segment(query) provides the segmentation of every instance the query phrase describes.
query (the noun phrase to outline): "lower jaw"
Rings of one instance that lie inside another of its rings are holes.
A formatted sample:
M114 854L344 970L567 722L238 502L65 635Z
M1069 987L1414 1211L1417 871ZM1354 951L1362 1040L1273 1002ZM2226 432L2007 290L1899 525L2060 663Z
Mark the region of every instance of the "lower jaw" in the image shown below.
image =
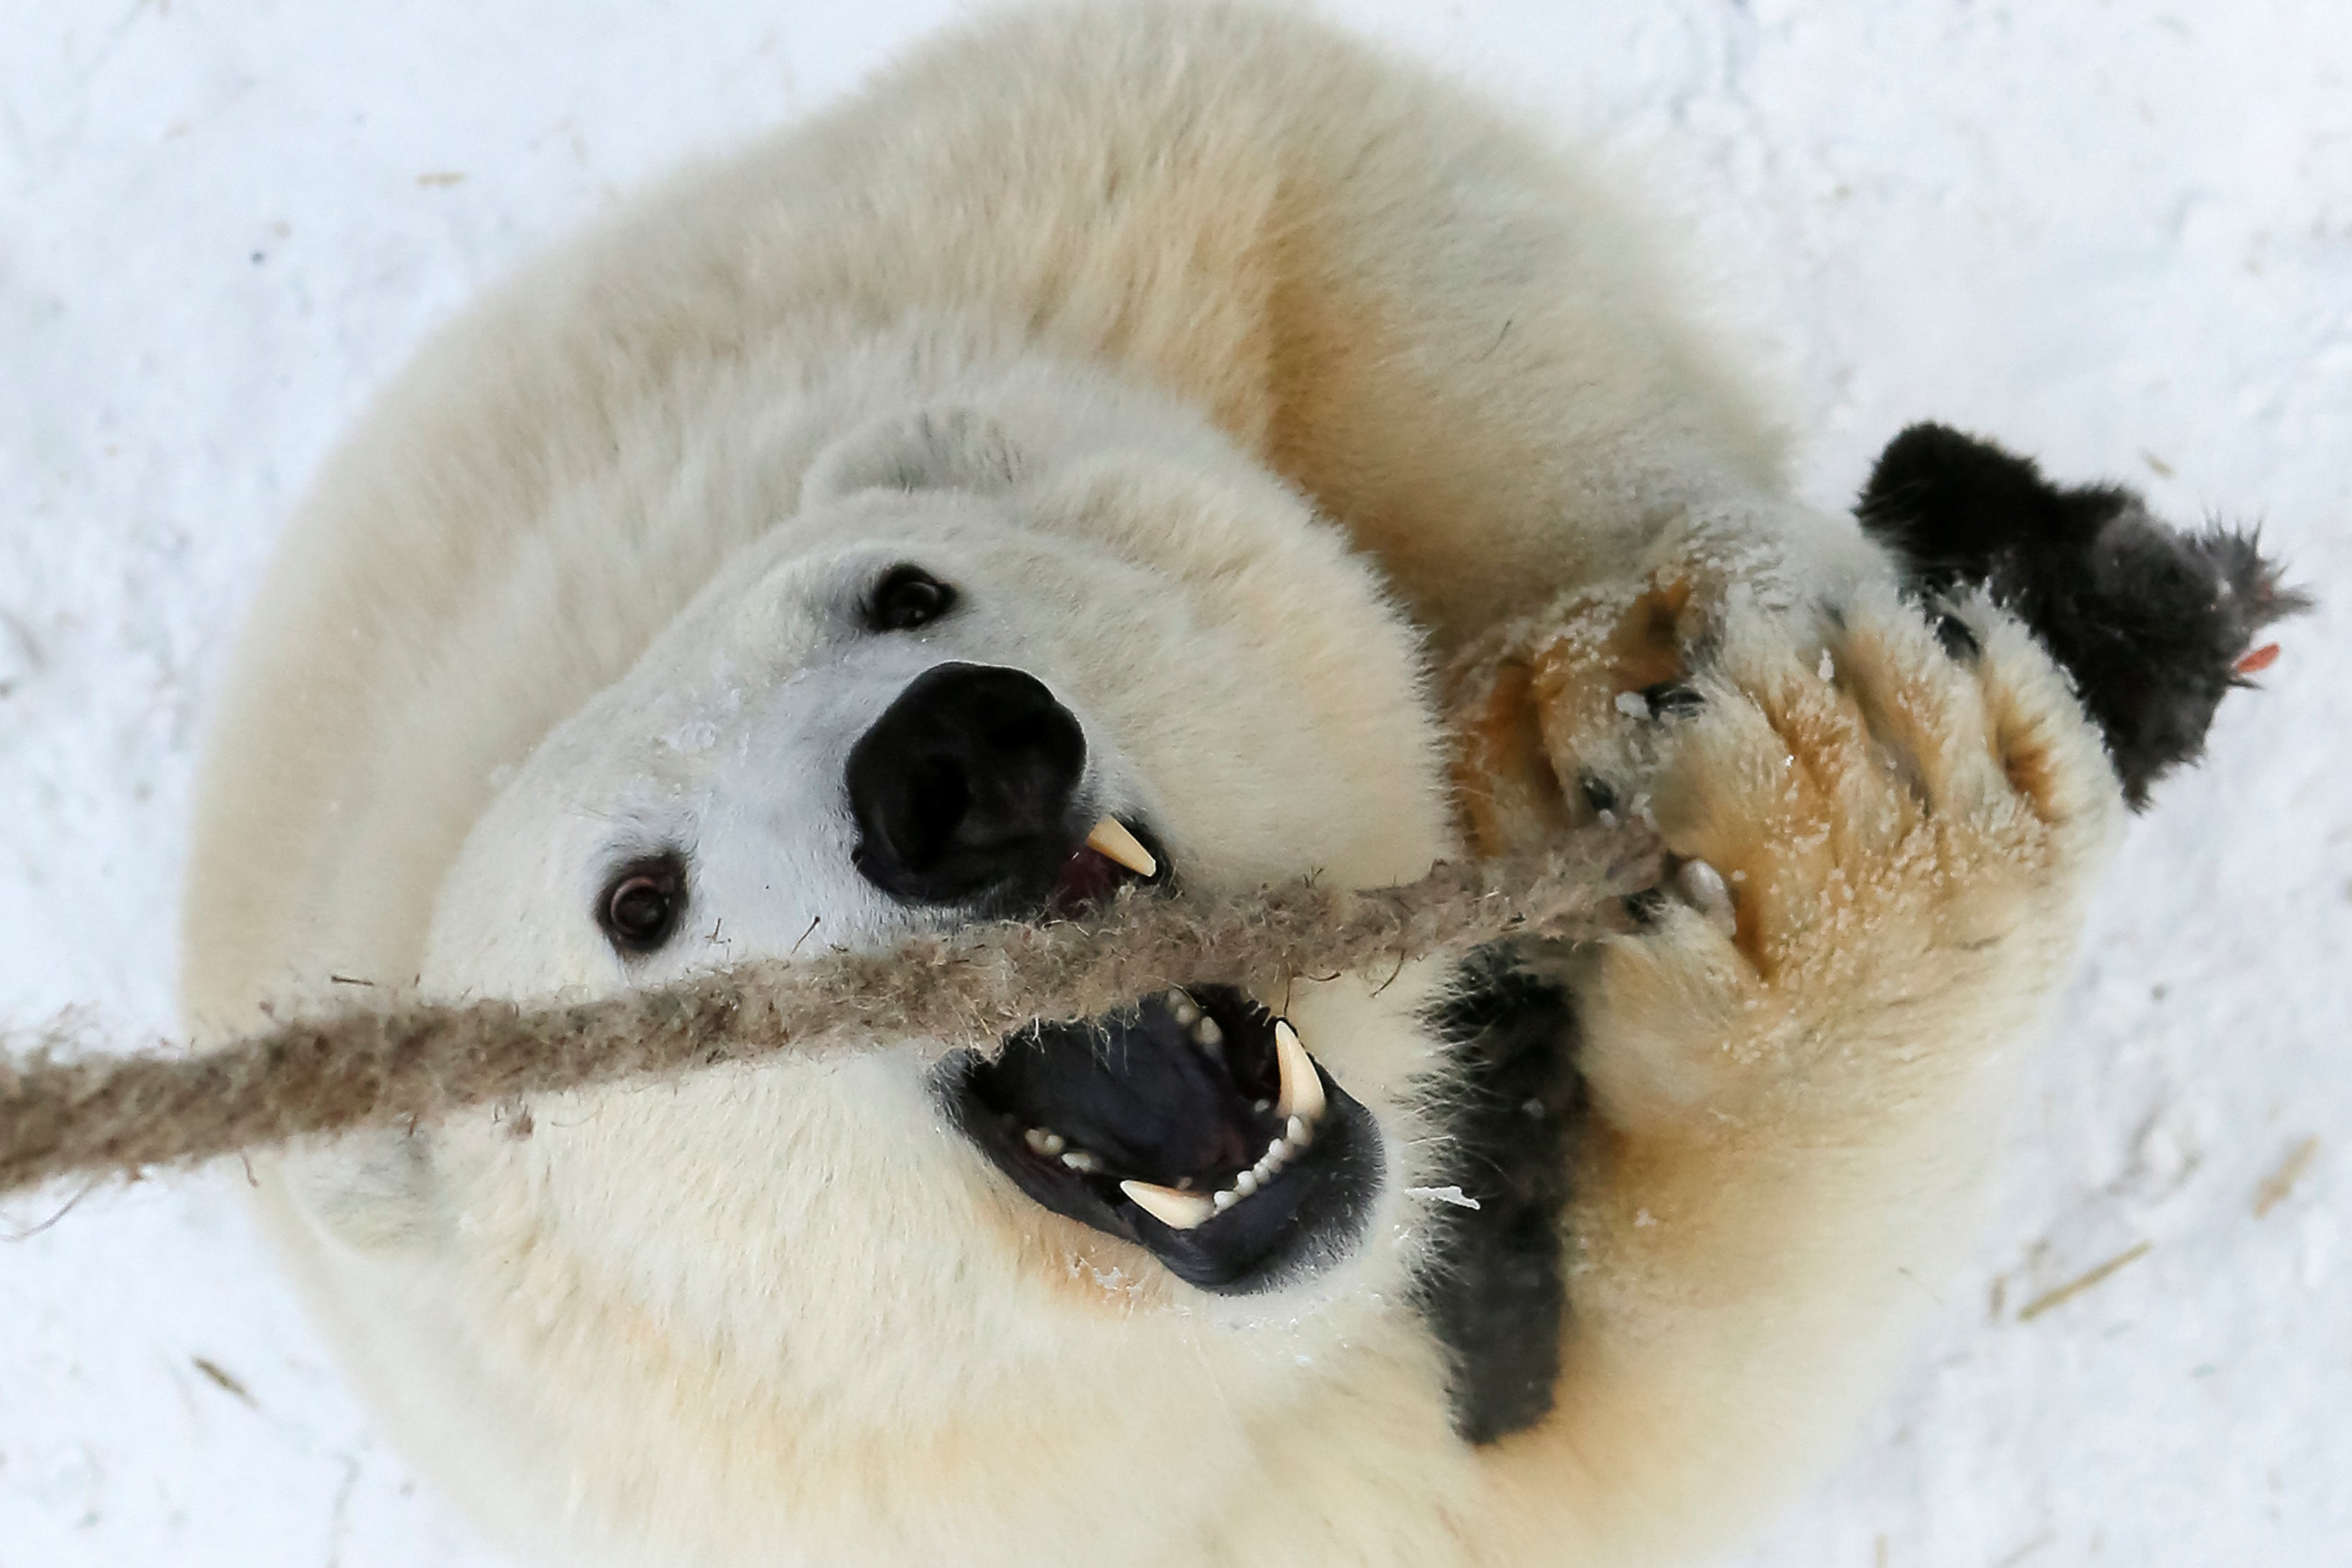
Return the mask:
M1101 1199L1089 1185L1041 1175L1013 1147L1020 1134L971 1090L969 1076L976 1058L962 1056L942 1064L937 1084L941 1102L961 1129L1038 1208L1147 1250L1178 1279L1204 1291L1231 1297L1255 1294L1294 1284L1344 1263L1360 1249L1385 1180L1386 1159L1377 1122L1368 1110L1325 1077L1326 1109L1309 1152L1288 1174L1298 1186L1281 1193L1271 1188L1191 1228L1175 1229Z
M1255 1231L1247 1202L1192 1229L1138 1238L1169 1271L1198 1289L1222 1295L1245 1296L1297 1284L1339 1267L1360 1251L1382 1184L1384 1161L1377 1125L1368 1110L1342 1091L1328 1088L1328 1105L1315 1143L1312 1180L1272 1232Z

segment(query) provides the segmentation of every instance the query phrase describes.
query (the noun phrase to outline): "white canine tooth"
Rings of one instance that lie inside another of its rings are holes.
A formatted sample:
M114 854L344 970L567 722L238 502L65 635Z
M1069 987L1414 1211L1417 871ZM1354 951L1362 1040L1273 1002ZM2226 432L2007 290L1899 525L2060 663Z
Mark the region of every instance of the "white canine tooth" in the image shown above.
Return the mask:
M1084 1150L1071 1150L1060 1155L1061 1163L1069 1169L1084 1173L1097 1173L1100 1168L1099 1161L1091 1152Z
M1303 1149L1312 1142L1312 1126L1301 1118L1294 1115L1288 1119L1286 1130L1286 1138L1294 1148Z
M1238 1194L1231 1189L1216 1191L1212 1201L1213 1211L1220 1212L1228 1209L1240 1200Z
M1234 1190L1244 1196L1252 1194L1258 1189L1259 1180L1254 1170L1244 1170L1235 1177L1233 1184Z
M1276 1020L1274 1031L1280 1082L1276 1106L1276 1113L1286 1118L1296 1116L1311 1122L1319 1118L1325 1110L1326 1097L1313 1060L1286 1020Z
M1684 898L1724 934L1732 935L1737 931L1737 918L1731 895L1721 873L1705 860L1694 859L1684 864L1677 876Z
M1119 1187L1128 1198L1171 1229L1187 1230L1196 1227L1213 1215L1217 1206L1212 1201L1196 1194L1142 1181L1123 1180Z
M1091 830L1086 840L1087 846L1136 874L1147 879L1157 875L1157 861L1129 829L1113 816L1106 816Z

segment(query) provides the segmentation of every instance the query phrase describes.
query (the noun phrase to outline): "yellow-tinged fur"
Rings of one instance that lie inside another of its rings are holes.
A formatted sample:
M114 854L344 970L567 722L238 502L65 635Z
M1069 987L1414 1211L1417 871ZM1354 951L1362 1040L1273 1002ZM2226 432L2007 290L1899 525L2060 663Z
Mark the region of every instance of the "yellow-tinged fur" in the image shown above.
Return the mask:
M534 836L582 812L568 788L642 770L625 738L727 712L712 661L782 679L822 646L826 575L874 540L950 553L1005 596L1006 632L1090 706L1204 884L1307 870L1378 884L1459 851L1432 675L1444 666L1464 826L1496 849L1577 818L1580 772L1628 780L1674 847L1734 877L1735 931L1676 904L1654 929L1563 962L1582 999L1595 1126L1578 1164L1565 1370L1549 1421L1483 1450L1452 1434L1443 1352L1407 1299L1427 1228L1403 1191L1435 1163L1413 1087L1444 1064L1419 1017L1443 975L1302 984L1289 1011L1328 1067L1380 1117L1393 1163L1362 1254L1305 1286L1237 1302L1200 1295L1135 1248L1029 1205L948 1130L903 1049L536 1105L529 1139L486 1117L273 1163L262 1205L328 1336L414 1459L520 1555L579 1563L1625 1563L1678 1559L1744 1530L1835 1435L1967 1225L2004 1047L2063 968L2079 899L2114 817L2114 783L2063 681L2016 626L1978 605L1979 664L1946 659L1850 523L1791 503L1752 395L1661 295L1644 239L1568 160L1465 94L1283 13L1165 3L1010 14L946 38L825 118L674 180L482 303L424 352L331 462L272 567L216 718L189 877L184 1004L193 1026L218 1033L345 976L514 995L628 983L548 917L583 875ZM1686 673L1709 700L1694 720L1636 724L1617 696ZM697 962L789 948L751 921Z

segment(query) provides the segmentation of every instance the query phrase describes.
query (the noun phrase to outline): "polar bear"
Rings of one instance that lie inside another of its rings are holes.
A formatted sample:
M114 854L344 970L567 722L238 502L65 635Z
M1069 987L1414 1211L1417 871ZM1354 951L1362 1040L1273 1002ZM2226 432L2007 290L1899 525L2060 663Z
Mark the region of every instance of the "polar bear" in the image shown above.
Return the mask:
M213 1038L360 983L439 997L595 995L720 965L1088 908L1120 888L1235 889L1300 874L1379 886L1612 816L1653 821L1676 868L1610 941L1244 993L1204 973L1080 1028L1027 1030L982 1057L915 1042L537 1100L257 1161L263 1215L325 1336L410 1458L520 1560L583 1563L1626 1563L1682 1560L1736 1538L1832 1444L1966 1230L2008 1047L2058 977L2123 796L2101 730L2028 626L1955 575L1929 607L1904 591L1922 490L1897 473L1864 528L1792 501L1759 397L1667 298L1645 238L1573 163L1471 96L1297 16L1240 5L1150 4L1013 11L953 32L821 120L674 179L496 293L434 340L330 461L261 588L213 728L186 888L184 1005Z

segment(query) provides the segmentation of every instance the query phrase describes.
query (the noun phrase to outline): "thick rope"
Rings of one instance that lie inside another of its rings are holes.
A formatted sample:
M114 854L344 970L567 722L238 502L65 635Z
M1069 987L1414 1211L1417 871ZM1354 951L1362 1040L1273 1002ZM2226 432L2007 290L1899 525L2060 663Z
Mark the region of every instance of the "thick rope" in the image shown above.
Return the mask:
M1414 885L1354 892L1298 881L1230 899L1123 897L1098 919L1036 924L1000 923L879 952L749 963L664 988L534 1008L495 1000L452 1005L396 998L294 1021L200 1055L164 1051L64 1058L47 1047L0 1061L0 1194L69 1175L130 1175L369 1125L430 1121L471 1106L763 1058L900 1039L984 1049L1027 1023L1090 1017L1170 985L1214 979L1274 1001L1294 978L1399 971L1406 963L1514 937L1586 940L1615 928L1619 898L1655 881L1654 850L1595 830L1541 859L1442 864Z

